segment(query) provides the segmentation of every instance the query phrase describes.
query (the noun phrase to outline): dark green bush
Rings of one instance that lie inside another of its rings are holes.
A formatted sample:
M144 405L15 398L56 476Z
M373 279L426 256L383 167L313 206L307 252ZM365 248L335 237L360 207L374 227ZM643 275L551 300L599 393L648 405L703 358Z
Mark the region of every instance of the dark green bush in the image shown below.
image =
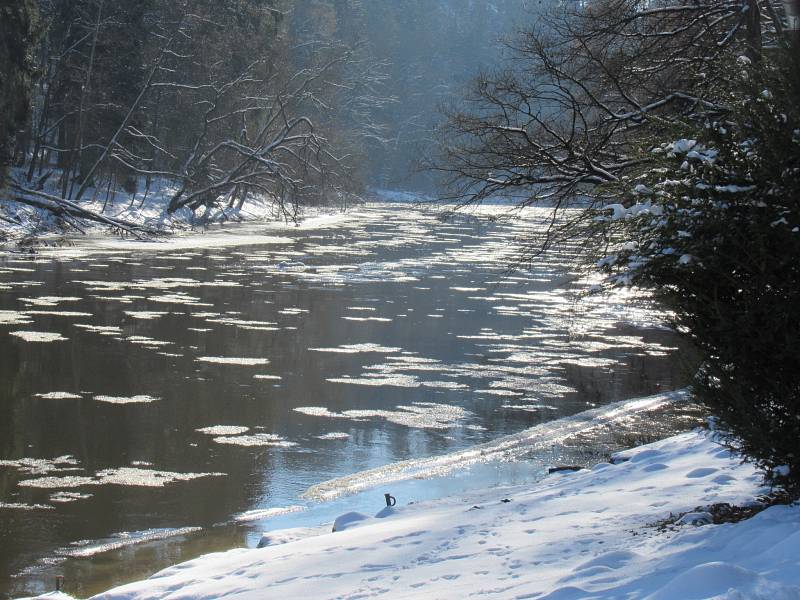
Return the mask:
M704 130L653 150L659 165L627 185L634 208L616 209L617 220L610 224L624 235L616 253L606 261L619 281L654 287L673 311L676 328L691 340L704 360L695 384L696 393L718 416L724 441L763 468L770 481L800 492L800 69L796 61L775 54L754 65L742 56L728 67L727 91L719 95L731 112L710 118Z

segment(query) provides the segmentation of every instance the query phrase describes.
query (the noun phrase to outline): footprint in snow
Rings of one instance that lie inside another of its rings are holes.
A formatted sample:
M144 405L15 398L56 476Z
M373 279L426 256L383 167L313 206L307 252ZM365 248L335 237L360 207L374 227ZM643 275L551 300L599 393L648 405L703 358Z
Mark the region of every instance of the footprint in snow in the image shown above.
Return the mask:
M709 467L704 468L698 468L693 470L686 474L686 478L700 478L705 477L714 473L718 471L718 468Z
M714 482L721 485L724 485L736 480L736 477L726 474L721 474L711 480Z
M655 463L647 466L643 468L643 471L648 472L652 472L664 470L669 468L667 464L661 463Z

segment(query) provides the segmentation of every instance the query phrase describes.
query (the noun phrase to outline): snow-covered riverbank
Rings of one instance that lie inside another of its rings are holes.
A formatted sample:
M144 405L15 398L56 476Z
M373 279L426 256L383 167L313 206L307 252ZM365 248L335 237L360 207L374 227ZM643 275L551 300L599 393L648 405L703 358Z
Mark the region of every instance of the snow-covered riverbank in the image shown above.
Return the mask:
M603 462L590 470L552 475L536 486L478 490L465 496L399 507L382 517L356 521L337 533L322 533L323 529L274 532L264 536L266 547L213 554L170 568L147 580L115 589L95 597L112 600L227 598L334 598L393 597L458 598L475 597L559 599L612 598L647 598L652 600L729 599L791 600L800 598L800 506L775 505L740 523L707 524L725 510L718 506L709 514L701 508L723 503L750 507L765 490L752 466L740 464L700 430L620 453L612 464Z
M164 233L172 233L230 222L299 222L341 212L341 207L294 207L289 205L282 207L272 199L256 196L251 197L244 207L206 207L194 212L185 206L172 213L167 210L170 200L177 189L176 184L166 181L156 180L151 191L145 194L144 184L140 182L141 192L132 197L122 190L118 190L114 198L107 199L104 194L94 194L94 188L79 204L82 209L122 222ZM47 210L34 207L0 196L0 245L13 245L22 241L40 237L45 243L48 237L84 232L95 235L104 234L112 228L107 224L77 219L66 219L58 218ZM56 198L59 193L52 181L42 191Z

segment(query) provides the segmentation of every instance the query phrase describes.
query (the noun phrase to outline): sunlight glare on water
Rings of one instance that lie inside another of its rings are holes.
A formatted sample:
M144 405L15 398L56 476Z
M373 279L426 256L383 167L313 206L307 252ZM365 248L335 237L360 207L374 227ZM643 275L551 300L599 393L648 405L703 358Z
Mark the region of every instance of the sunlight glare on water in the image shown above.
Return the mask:
M83 595L150 574L181 559L246 544L248 533L287 519L292 525L330 516L308 504L357 492L389 480L415 460L432 461L427 472L414 462L413 479L468 468L451 457L511 435L612 402L682 387L685 382L675 339L644 299L621 296L580 296L592 282L580 277L571 247L546 256L529 270L508 272L518 242L541 225L543 215L531 210L514 220L486 220L490 208L443 223L435 213L407 205L365 205L342 217L296 228L237 224L162 244L90 239L34 256L0 254L0 532L0 595L50 591L55 574L66 573L69 591ZM589 447L600 429L567 429L576 447ZM503 458L540 470L543 465L520 452ZM427 495L446 488L430 486L412 493ZM565 444L566 437L552 434L550 444ZM548 460L559 453L547 446Z

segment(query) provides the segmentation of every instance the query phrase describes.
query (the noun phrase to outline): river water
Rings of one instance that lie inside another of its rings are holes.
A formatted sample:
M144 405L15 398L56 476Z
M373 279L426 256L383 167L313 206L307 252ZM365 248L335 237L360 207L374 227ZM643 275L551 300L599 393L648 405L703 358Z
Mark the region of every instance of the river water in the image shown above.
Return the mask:
M682 387L687 379L676 340L645 300L619 295L582 296L589 284L579 277L570 247L551 254L525 270L508 271L519 243L540 227L546 215L531 209L506 220L498 207L441 221L435 211L404 204L374 204L300 226L232 225L155 244L89 239L31 255L0 253L0 597L52 590L56 574L66 575L66 590L83 597L203 553L254 544L263 529L324 522L343 509L379 507L385 488L405 502L455 492L477 481L500 484L537 478L548 463L590 461L617 447L689 426L695 413L683 405L617 413L600 427L577 427L567 418L591 409L602 418L605 404ZM525 430L542 444L476 460L462 451ZM425 460L446 455L458 457L453 461Z

